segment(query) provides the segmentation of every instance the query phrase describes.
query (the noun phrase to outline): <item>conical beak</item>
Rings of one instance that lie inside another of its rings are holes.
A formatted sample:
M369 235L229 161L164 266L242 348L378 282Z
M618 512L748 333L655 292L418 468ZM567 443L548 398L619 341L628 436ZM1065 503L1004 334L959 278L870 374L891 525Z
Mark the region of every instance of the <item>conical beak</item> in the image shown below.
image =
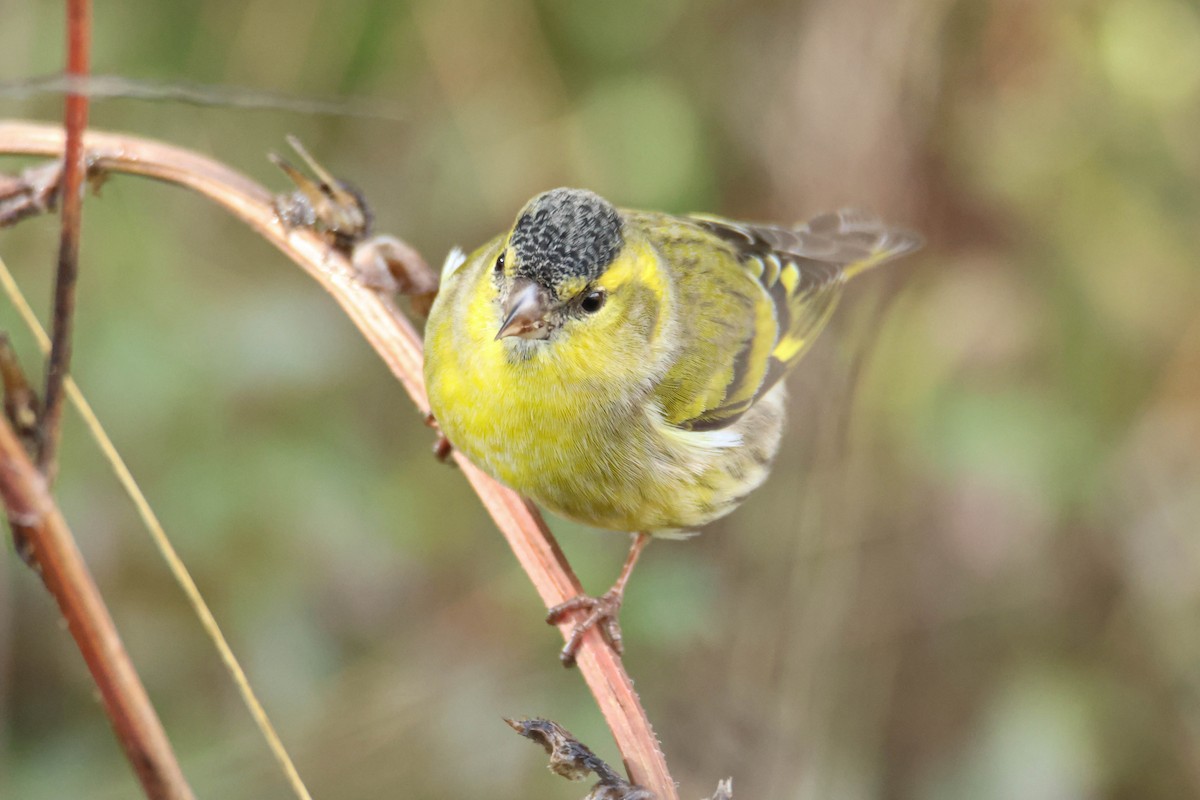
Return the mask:
M548 337L550 330L545 318L548 308L549 294L534 282L523 278L515 280L506 305L504 320L495 338L497 340L515 335L526 339L543 339Z

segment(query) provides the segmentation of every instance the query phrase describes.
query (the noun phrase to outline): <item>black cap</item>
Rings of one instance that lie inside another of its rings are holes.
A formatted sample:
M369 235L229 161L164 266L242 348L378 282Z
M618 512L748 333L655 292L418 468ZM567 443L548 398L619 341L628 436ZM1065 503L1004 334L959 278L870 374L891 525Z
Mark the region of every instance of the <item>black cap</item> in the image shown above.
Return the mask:
M560 188L537 195L522 211L513 229L510 243L516 257L513 273L519 277L527 277L557 294L557 287L571 278L596 279L615 258L623 245L622 222L617 210L603 198L587 190Z

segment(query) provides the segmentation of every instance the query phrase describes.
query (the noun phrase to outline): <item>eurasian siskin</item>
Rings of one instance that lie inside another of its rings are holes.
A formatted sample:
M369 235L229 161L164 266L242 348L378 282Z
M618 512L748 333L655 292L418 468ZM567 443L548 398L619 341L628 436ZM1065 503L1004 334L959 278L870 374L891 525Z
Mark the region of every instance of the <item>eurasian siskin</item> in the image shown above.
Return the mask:
M748 224L715 217L618 209L590 191L560 188L536 196L520 212L513 227L465 257L457 251L447 261L426 330L426 380L431 407L443 434L474 463L517 491L558 514L586 524L635 534L630 554L615 586L600 598L580 597L551 611L552 622L577 609L587 611L562 653L569 665L584 631L597 624L618 652L622 648L616 616L628 576L649 536L679 534L729 513L766 479L783 431L785 389L781 378L797 363L829 319L848 278L918 248L920 237L867 215L846 211L822 215L796 227Z

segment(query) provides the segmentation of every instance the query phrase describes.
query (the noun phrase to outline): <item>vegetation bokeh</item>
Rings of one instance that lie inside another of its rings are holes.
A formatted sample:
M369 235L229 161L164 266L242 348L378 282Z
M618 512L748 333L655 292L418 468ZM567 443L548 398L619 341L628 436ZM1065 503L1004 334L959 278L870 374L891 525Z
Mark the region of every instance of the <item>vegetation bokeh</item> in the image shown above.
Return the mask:
M114 2L96 4L94 72L319 97L369 97L398 120L110 99L93 106L93 126L166 139L213 155L282 190L285 182L264 156L292 133L373 201L380 229L406 237L435 263L453 244L472 246L505 227L528 197L553 185L586 185L620 204L788 221L849 204L924 231L926 250L854 283L832 325L792 381L791 424L774 477L738 511L690 541L651 546L626 598L627 661L685 797L705 795L727 774L743 798L1171 798L1200 795L1200 79L1200 5L1194 0L778 0L558 3L549 0ZM279 255L212 206L176 189L116 176L86 206L74 373L138 476L235 645L316 797L573 798L583 791L547 774L543 754L509 732L500 716L549 715L612 760L610 737L577 675L563 670L534 592L460 475L430 458L431 436L397 384L326 295ZM289 793L212 649L80 424L69 415L58 495L199 797L288 798ZM8 548L0 570L0 796L28 800L139 796L78 656L40 584ZM0 0L0 79L21 79L62 69L61 3ZM48 307L57 222L46 217L0 233L0 252L41 310ZM616 575L626 539L551 520L585 585L599 591ZM0 96L0 117L60 118L61 98ZM40 361L6 299L0 317L31 367Z

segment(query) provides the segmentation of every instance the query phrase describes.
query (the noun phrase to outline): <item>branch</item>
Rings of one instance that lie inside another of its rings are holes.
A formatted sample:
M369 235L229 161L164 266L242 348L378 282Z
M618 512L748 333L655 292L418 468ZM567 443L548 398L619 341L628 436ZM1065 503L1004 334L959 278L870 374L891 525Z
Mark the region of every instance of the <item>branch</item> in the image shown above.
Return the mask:
M52 324L52 346L47 365L43 416L39 430L40 449L38 455L39 467L53 484L57 447L60 435L64 393L64 380L69 371L78 265L83 182L86 170L83 148L83 140L88 118L88 96L82 93L68 93L65 102L65 143L60 238L54 293ZM73 77L85 77L89 70L92 13L90 0L68 0L67 17L68 45L67 74Z
M53 595L95 681L114 730L147 795L152 800L192 800L192 795L164 732L63 517L51 499L44 476L35 467L6 419L0 419L0 497L7 509L9 521L21 543L26 560L35 566L49 592Z
M224 165L189 151L145 139L89 131L84 142L93 171L135 174L184 186L222 206L287 255L330 293L402 384L423 416L430 412L424 388L421 338L387 295L374 290L359 280L350 262L307 228L286 231L277 218L268 191ZM597 630L585 636L576 662L614 736L632 782L651 789L660 800L678 800L678 794L649 721L618 656L602 640ZM537 511L455 452L453 456L494 520L548 609L581 593L581 586ZM50 126L14 122L0 124L0 153L58 157L63 151L63 134ZM558 626L565 639L573 627L569 620Z

